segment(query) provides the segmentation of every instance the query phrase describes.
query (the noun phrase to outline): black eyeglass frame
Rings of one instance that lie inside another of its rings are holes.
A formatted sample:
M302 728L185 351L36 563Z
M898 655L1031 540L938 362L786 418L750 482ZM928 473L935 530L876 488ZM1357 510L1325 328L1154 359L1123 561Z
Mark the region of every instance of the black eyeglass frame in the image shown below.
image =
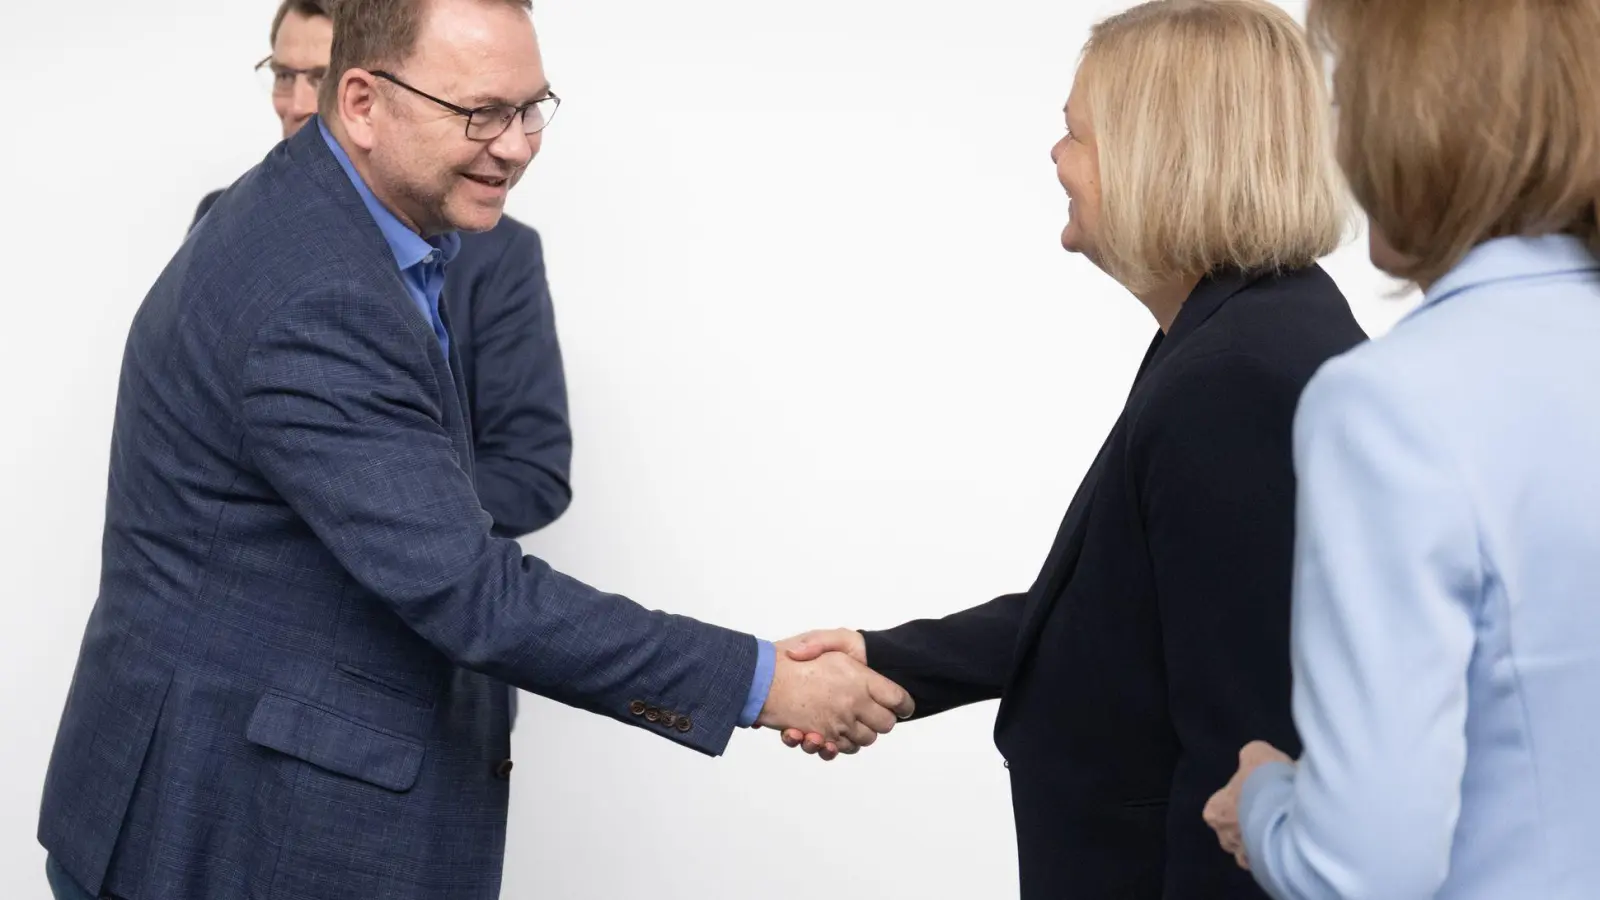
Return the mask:
M560 105L561 99L552 91L538 99L514 108L504 104L496 104L473 108L466 108L429 94L403 81L391 73L383 70L372 70L370 74L395 85L432 102L456 115L467 118L464 133L467 139L482 143L498 140L510 127L511 123L521 117L525 136L538 133L548 127ZM505 123L494 135L486 137L473 137L472 132L473 121L476 116L498 110L502 111L509 108L513 109L512 115L506 118ZM543 116L543 124L533 131L527 131L527 111L547 101L555 101L549 115Z
M318 89L327 74L327 67L321 66L302 69L276 65L273 55L269 54L254 66L253 70L259 73L264 69L272 73L275 78L279 75L288 75L296 78L305 76L314 89Z

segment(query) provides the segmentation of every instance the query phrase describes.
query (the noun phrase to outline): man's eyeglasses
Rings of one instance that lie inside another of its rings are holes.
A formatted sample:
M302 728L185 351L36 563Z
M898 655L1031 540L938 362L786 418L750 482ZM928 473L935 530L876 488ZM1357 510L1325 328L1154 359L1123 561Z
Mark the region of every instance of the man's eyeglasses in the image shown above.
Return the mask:
M503 135L520 116L525 135L532 135L539 132L549 124L560 104L560 98L550 92L544 97L521 106L492 105L468 109L438 98L408 84L387 71L373 70L371 74L430 101L455 114L467 118L465 133L468 139L481 142L493 141Z
M297 79L303 76L313 91L318 91L327 73L326 67L315 67L304 69L299 69L278 65L270 55L256 64L255 71L258 79L267 90L275 96L287 96L293 94Z

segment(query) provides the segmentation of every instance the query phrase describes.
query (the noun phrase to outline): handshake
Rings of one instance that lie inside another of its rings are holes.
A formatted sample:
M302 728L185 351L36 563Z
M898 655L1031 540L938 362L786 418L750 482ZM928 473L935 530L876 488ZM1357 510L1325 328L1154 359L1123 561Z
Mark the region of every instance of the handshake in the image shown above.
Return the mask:
M908 718L914 713L914 701L903 688L867 667L865 639L859 632L846 629L810 632L776 643L775 668L769 694L754 726L781 730L783 742L829 761L840 753L853 754L891 731L897 720Z

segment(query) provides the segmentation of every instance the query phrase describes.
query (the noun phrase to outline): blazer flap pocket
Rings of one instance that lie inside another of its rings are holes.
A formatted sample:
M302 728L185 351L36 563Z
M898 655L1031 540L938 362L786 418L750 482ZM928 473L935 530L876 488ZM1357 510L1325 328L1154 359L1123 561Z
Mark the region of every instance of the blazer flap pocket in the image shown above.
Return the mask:
M417 781L424 749L419 742L357 722L341 714L281 693L268 692L258 703L247 726L246 737L250 742L291 756L333 772L397 792L408 791Z

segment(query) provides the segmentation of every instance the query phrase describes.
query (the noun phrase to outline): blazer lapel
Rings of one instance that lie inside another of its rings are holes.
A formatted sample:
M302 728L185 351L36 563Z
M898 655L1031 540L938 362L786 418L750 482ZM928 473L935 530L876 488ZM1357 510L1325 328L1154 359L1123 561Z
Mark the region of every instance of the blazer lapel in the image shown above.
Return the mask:
M286 142L290 155L299 161L308 177L319 184L358 225L356 231L364 240L364 251L380 261L392 286L388 294L409 329L418 340L437 346L437 335L416 311L416 306L402 281L391 250L355 188L322 137L318 121L315 117ZM461 366L452 341L450 359L442 353L430 355L439 390L444 422L463 469L474 478L470 425L467 413L465 389L460 373ZM446 316L441 297L441 319Z
M1037 639L1047 615L1076 567L1087 531L1088 512L1093 503L1108 449L1121 428L1123 420L1120 416L1104 441L1068 507L1046 560L1029 594L1014 656L1011 676L1013 680ZM1165 342L1163 335L1158 332L1148 348L1134 380L1135 387L1140 383Z
M1125 418L1119 416L1071 501L1045 563L1029 594L1014 656L1010 681L1014 681L1033 650L1045 622L1075 571L1086 537L1089 517L1109 449L1123 428ZM1194 332L1232 297L1257 277L1242 272L1223 270L1202 280L1191 293L1167 334L1157 333L1147 350L1129 392L1129 402L1144 382L1189 334Z

